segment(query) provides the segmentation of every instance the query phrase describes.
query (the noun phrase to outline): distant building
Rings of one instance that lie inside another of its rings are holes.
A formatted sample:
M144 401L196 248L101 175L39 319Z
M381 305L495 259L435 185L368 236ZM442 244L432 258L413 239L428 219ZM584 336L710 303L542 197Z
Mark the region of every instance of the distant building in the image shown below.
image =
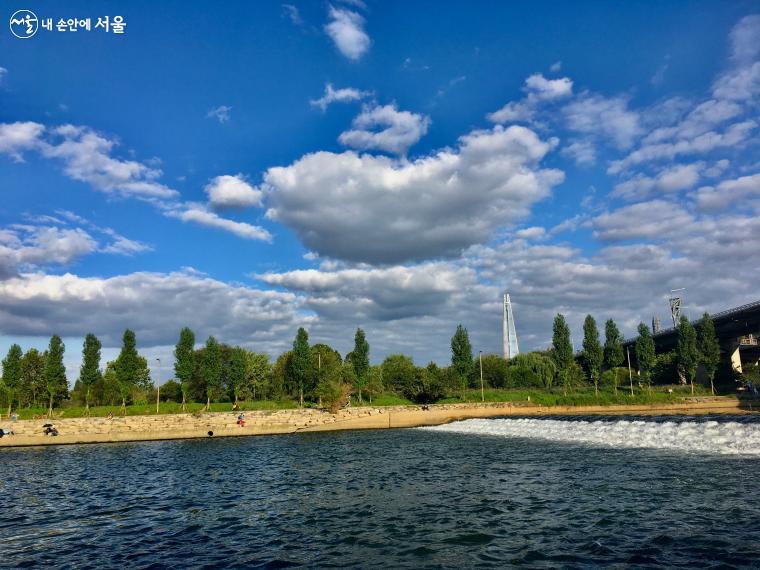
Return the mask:
M661 321L659 316L655 315L652 319L652 332L655 334L661 331Z
M504 358L507 360L519 354L518 341L509 293L505 292L503 298L503 346Z

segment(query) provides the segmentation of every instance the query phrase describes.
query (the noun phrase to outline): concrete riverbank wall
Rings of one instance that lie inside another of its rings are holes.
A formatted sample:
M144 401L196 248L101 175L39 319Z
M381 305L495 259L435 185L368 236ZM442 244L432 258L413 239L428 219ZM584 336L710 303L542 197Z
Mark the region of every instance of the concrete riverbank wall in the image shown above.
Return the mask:
M526 403L486 403L429 405L426 410L420 406L356 407L342 410L335 414L315 409L299 409L245 412L246 425L242 427L236 424L238 412L133 416L106 418L77 418L54 420L28 420L0 423L0 427L13 430L14 434L0 438L0 448L7 447L200 438L262 435L334 430L402 428L441 424L462 419L517 415L634 414L650 414L754 413L747 405L730 398L701 398L678 403L622 406L539 406ZM58 436L45 435L43 426L51 422L59 432Z

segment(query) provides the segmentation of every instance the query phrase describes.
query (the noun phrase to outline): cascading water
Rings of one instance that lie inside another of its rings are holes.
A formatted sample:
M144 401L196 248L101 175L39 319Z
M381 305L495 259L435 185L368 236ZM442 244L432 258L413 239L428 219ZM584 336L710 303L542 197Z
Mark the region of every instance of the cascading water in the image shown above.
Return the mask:
M725 418L628 418L558 419L511 418L507 419L470 419L439 426L418 428L431 431L545 440L557 442L577 443L619 448L650 448L709 454L760 456L760 418L741 421L732 421Z

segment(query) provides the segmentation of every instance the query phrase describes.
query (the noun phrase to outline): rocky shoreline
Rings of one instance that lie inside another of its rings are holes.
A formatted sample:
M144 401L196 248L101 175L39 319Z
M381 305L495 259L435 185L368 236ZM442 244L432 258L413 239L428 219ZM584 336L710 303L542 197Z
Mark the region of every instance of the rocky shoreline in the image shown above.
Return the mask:
M505 416L588 415L614 415L618 414L657 415L736 414L757 413L758 408L753 409L751 404L730 398L711 397L691 399L676 403L643 405L577 406L541 406L528 403L476 403L421 406L355 407L342 410L335 414L315 409L299 409L245 412L245 427L237 424L238 412L133 416L106 418L75 418L56 420L26 420L4 423L0 427L12 430L14 434L0 438L0 448L11 447L92 443L102 443L264 435L337 430L403 428L442 424L463 419ZM45 435L43 426L51 422L59 432L57 436Z

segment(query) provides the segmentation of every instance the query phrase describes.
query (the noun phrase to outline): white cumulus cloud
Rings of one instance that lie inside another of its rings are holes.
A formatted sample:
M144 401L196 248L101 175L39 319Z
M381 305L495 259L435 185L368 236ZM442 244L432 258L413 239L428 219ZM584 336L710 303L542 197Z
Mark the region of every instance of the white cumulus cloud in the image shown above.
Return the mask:
M354 118L351 129L341 133L338 140L343 145L362 150L377 149L401 155L406 154L407 150L425 135L431 122L428 116L405 111L399 111L395 104L381 106L375 105L366 105L360 114Z
M330 22L325 26L325 30L341 53L349 59L354 61L360 59L369 49L371 41L364 29L365 21L361 15L354 11L348 9L329 6L329 12Z
M215 177L205 186L204 190L208 196L210 205L215 208L245 208L253 206L257 206L261 204L262 192L249 184L241 174L236 175L224 175Z
M271 168L263 175L270 205L267 216L292 228L307 248L327 257L375 263L390 263L457 254L470 245L487 241L498 228L509 226L526 216L533 204L549 195L552 187L565 179L562 171L540 168L539 163L556 144L556 140L543 141L530 129L517 126L506 128L497 126L490 130L476 130L460 138L457 148L448 148L412 161L368 154L320 152L307 154L288 166Z

